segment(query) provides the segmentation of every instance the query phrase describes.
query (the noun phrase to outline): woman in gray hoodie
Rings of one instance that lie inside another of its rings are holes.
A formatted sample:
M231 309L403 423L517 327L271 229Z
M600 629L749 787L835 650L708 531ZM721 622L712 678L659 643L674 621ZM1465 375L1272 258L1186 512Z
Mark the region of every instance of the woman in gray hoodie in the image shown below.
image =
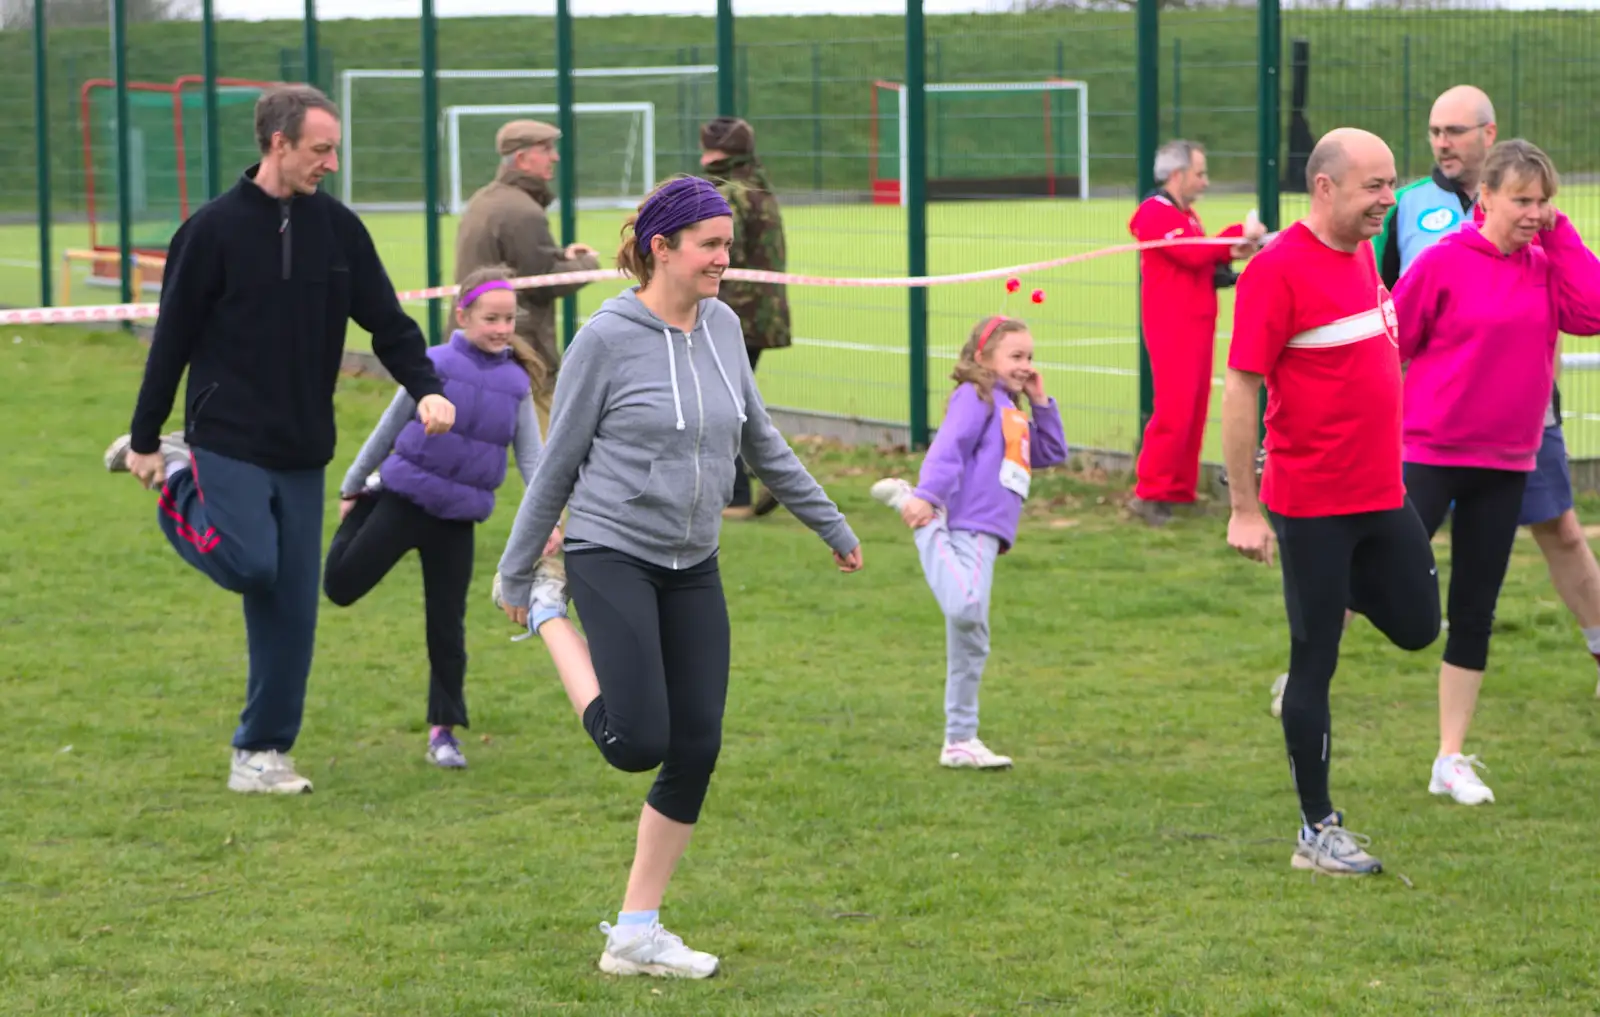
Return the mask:
M640 817L635 857L617 924L600 923L608 940L599 967L611 974L705 978L719 970L716 956L688 948L658 922L663 893L699 816L720 747L730 659L729 624L717 560L721 510L729 502L739 455L786 507L826 542L840 571L855 572L863 564L858 541L844 518L771 423L749 370L738 316L716 297L734 233L730 207L709 182L685 176L662 184L628 220L616 262L640 284L605 302L574 338L555 387L549 438L500 562L496 600L511 618L543 637L573 706L606 761L625 772L659 770ZM533 578L536 563L559 546L565 549L568 582L588 640L565 617L565 593ZM570 513L565 539L555 525L564 506Z

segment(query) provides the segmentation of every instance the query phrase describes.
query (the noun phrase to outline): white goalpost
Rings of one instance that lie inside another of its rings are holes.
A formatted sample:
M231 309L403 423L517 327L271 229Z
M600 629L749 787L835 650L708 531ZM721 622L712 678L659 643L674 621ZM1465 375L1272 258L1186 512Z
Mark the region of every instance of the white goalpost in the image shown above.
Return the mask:
M927 84L928 108L929 177L935 176L933 163L934 131L939 114L936 105L937 97L949 97L945 100L1010 93L1036 93L1043 99L1042 113L1019 105L999 119L989 116L989 131L1003 123L1016 124L1038 118L1037 151L1030 153L1048 161L1051 179L1055 174L1053 150L1058 140L1052 137L1053 104L1050 97L1062 93L1074 97L1075 158L1067 157L1061 171L1076 170L1078 199L1089 199L1089 144L1087 83L1079 80L1051 79L1038 81L967 82ZM904 84L897 82L881 81L873 83L872 122L872 184L876 201L904 205L908 197L909 126ZM887 92L895 96L895 107L891 110L879 109L878 93ZM893 173L884 173L880 163L890 154L894 155Z
M655 105L649 102L573 103L573 114L588 119L607 114L627 117L622 150L611 167L614 194L579 198L580 208L632 208L638 204L656 179L655 160ZM497 125L509 118L524 117L554 119L559 113L559 105L551 103L452 105L444 110L449 181L450 214L460 215L465 208L471 185L463 168L463 146L461 138L462 118L493 117ZM494 157L487 149L478 154L487 162ZM487 182L489 175L483 174L480 183Z
M553 120L559 107L550 100L557 75L553 69L446 69L435 72L439 83L453 82L450 99L463 98L460 82L480 82L485 86L477 90L484 99L510 99L515 101L443 104L440 132L452 132L449 110L457 111L454 132L458 135L461 116L472 117L475 110L502 109L525 115L538 112ZM362 173L381 181L381 165L369 171L370 144L358 169L356 137L363 129L372 99L362 102L362 82L421 82L422 71L408 68L357 68L340 72L339 91L343 122L339 192L343 203L369 211L413 211L421 207L418 201L357 201ZM601 94L629 93L651 95L665 83L682 88L714 85L717 68L714 64L574 68L572 77L590 82L590 88L611 82L615 83ZM648 148L648 158L642 159L642 176L630 188L643 194L654 174L656 103L625 102L574 102L574 112L585 111L587 115L641 117L648 121L637 137L637 165ZM458 144L449 153L451 172L455 175L461 150ZM457 204L456 183L452 182L449 199L453 209Z

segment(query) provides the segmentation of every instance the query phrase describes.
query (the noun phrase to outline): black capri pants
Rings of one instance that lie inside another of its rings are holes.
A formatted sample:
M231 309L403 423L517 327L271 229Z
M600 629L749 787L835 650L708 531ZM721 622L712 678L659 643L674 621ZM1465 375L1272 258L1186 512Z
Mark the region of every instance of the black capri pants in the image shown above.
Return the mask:
M664 569L617 550L583 548L566 552L567 582L588 642L601 693L584 712L583 724L606 761L625 772L644 772L660 767L646 801L666 818L689 825L697 822L719 754L730 663L730 630L717 555L683 570Z
M1447 606L1449 625L1443 662L1468 670L1485 670L1495 606L1509 564L1528 473L1481 468L1434 466L1408 462L1403 465L1406 488L1430 537L1437 532L1447 515L1452 515L1451 570Z

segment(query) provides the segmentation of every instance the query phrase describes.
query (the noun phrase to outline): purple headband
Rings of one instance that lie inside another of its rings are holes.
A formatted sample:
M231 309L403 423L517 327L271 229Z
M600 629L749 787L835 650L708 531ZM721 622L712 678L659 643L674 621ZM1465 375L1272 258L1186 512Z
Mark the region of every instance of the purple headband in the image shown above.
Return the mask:
M459 299L458 306L462 308L468 307L480 296L484 293L493 290L515 290L510 281L506 280L491 280L471 289Z
M635 225L636 242L641 255L651 254L651 240L656 235L668 236L686 227L711 218L732 215L731 208L713 184L701 178L687 177L673 180L659 189L640 209Z

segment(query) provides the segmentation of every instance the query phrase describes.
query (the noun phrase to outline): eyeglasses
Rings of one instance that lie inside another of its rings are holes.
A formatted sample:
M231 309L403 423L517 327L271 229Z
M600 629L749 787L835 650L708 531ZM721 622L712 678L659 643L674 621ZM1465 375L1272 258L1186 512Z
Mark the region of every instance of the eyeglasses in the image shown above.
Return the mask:
M1430 125L1428 129L1431 137L1436 139L1441 137L1460 138L1475 130L1479 130L1489 125L1486 122L1474 125L1454 125L1438 126Z

